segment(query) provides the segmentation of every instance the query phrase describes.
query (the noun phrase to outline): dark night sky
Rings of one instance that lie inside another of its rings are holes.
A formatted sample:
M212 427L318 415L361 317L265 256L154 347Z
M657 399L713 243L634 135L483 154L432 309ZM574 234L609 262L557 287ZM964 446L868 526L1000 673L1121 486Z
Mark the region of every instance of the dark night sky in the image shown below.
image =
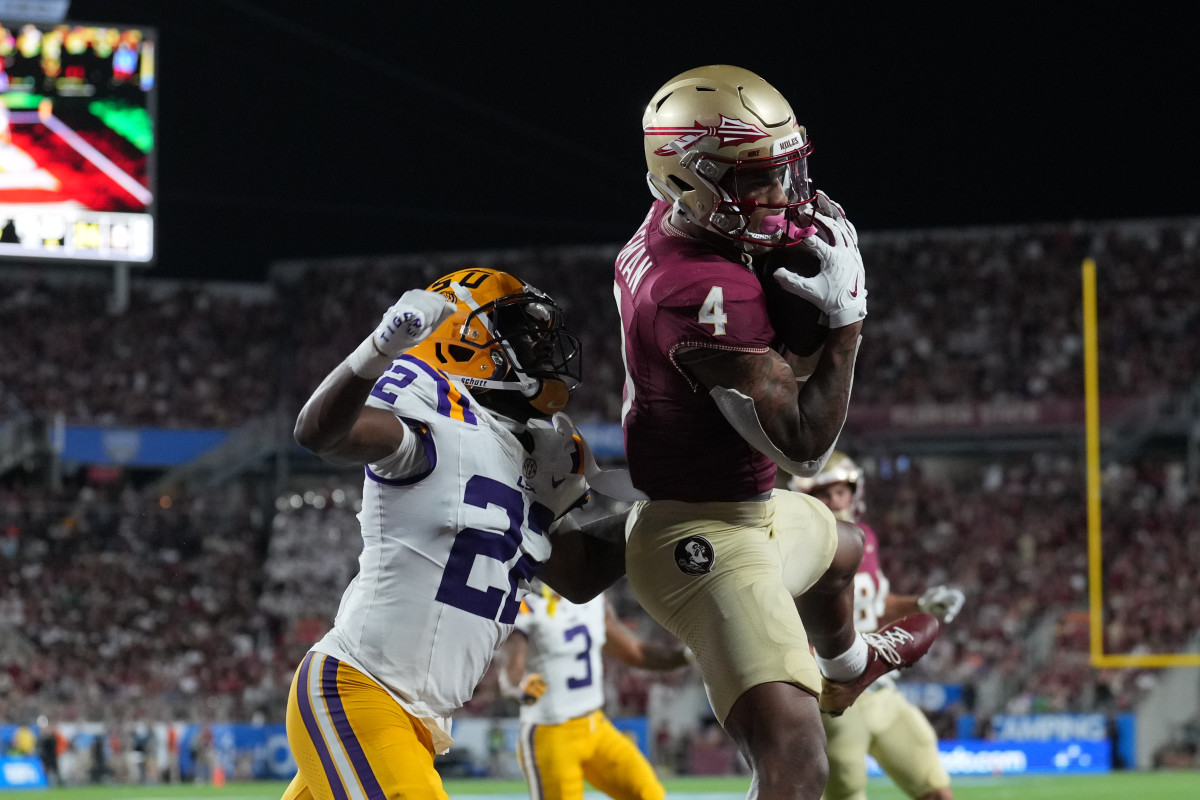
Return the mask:
M604 10L606 4L291 2L272 0L73 0L70 19L154 25L159 29L159 275L259 279L275 259L624 241L642 219L647 203L639 128L646 101L672 75L707 63L731 63L757 71L786 95L817 146L809 167L815 183L841 202L861 230L1200 214L1199 167L1193 122L1200 84L1195 48L1183 42L1192 20L1144 7L1122 19L1081 4L1074 16L1060 4L962 4L935 13L923 4L789 3L755 5L751 20L733 3L639 3L640 12Z

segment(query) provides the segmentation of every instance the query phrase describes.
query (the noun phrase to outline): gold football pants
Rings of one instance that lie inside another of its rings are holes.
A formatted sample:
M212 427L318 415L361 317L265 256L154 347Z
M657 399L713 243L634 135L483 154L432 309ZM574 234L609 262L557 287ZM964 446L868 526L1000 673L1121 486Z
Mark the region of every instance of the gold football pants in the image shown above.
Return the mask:
M407 713L383 688L357 670L329 656L312 652L305 656L292 682L286 714L287 738L299 770L281 800L388 800L394 798L414 798L418 800L449 800L434 766L434 750L429 732L421 722Z
M778 489L768 501L687 503L672 501L650 501L635 504L628 523L627 572L630 585L639 603L658 623L690 647L696 658L713 711L722 725L737 699L748 689L767 682L790 682L817 696L822 688L821 677L793 598L808 590L830 568L838 543L836 519L815 497ZM680 563L693 553L702 554L695 564Z
M522 724L518 746L518 759L527 781L532 800L583 800L585 780L598 790L617 800L664 800L665 791L651 766L633 741L616 729L602 711L597 711L556 725Z

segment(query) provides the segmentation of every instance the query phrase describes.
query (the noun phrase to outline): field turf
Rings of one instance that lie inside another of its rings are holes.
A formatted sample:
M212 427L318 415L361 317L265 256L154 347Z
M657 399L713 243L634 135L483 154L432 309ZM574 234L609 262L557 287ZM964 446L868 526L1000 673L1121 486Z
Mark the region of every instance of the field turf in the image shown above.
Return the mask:
M1174 771L1170 772L1121 772L1104 775L956 778L953 785L956 800L1148 800L1200 800L1200 771ZM278 800L286 784L276 782L230 783L221 788L198 784L135 786L106 785L36 790L0 790L0 800ZM669 800L738 800L744 796L748 785L747 778L678 778L665 780ZM528 797L522 781L454 780L445 784L450 797L473 796L473 800L523 800ZM904 796L888 781L874 778L867 792L872 800L904 800ZM589 789L586 800L604 800L606 796Z

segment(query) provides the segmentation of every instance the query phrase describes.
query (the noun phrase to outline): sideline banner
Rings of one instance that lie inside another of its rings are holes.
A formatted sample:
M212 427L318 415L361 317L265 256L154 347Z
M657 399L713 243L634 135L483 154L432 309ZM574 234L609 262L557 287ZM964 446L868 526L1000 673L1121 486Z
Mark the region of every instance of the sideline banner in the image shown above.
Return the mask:
M216 429L111 428L90 426L65 426L57 436L56 447L63 461L90 464L139 467L165 467L186 463L219 445L229 436L229 431Z
M992 717L993 737L999 740L1024 741L1065 741L1074 740L1101 741L1108 738L1106 715L1097 713L1085 714L1061 714L999 715Z
M48 784L40 759L35 756L0 756L0 789L27 789L46 788Z
M1064 774L1071 773L1104 773L1112 770L1111 747L1109 741L999 741L968 739L939 741L939 758L950 775L1012 775L1042 773ZM874 759L868 756L868 775L879 776L884 774Z

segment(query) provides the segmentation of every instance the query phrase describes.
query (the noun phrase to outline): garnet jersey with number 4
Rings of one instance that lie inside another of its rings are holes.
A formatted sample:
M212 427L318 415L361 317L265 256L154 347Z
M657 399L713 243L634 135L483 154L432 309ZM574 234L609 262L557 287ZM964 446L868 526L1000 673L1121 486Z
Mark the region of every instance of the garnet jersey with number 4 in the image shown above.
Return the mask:
M409 426L408 446L391 459L367 467L359 519L364 540L359 572L344 592L333 629L312 649L343 661L375 680L429 728L438 752L450 745L448 717L468 701L498 649L512 630L530 579L551 552L550 526L587 492L577 445L567 445L548 423L532 420L527 428L498 417L476 402L467 389L423 361L405 354L378 380L367 405L390 411Z
M680 349L699 347L738 352L762 353L768 350L776 334L768 318L763 290L754 273L742 263L725 258L710 246L663 224L671 206L656 201L641 227L616 258L614 290L622 323L626 376L622 414L627 458L634 485L655 500L668 499L692 502L745 500L774 488L776 468L773 462L746 442L724 418L704 387L693 384L675 360Z

